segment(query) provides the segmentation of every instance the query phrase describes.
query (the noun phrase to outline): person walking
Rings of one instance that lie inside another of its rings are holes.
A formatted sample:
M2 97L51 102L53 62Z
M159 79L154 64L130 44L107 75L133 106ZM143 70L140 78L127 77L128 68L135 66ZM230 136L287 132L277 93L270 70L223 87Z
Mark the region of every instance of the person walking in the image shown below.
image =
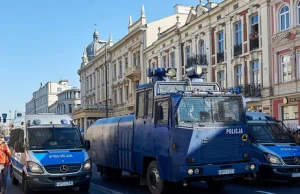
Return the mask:
M11 152L6 142L5 143L4 135L0 135L0 194L5 194L6 185L8 173L8 168L10 164L10 160L9 157L11 154Z

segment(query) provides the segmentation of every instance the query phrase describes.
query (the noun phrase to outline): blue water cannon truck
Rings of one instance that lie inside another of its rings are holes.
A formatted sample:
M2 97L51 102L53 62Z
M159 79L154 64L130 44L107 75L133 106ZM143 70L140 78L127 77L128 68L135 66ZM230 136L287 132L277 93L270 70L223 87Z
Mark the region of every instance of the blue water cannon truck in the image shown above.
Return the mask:
M186 185L192 182L205 181L210 188L221 191L226 185L226 181L238 176L254 178L259 166L256 160L252 159L245 118L245 101L241 95L222 92L218 84L203 82L204 74L201 68L195 66L187 70L187 79L182 81L176 81L176 68L160 68L148 71L148 76L152 78L152 82L137 87L135 114L100 119L87 129L87 138L91 143L90 155L103 180L112 180L120 177L123 171L139 175L141 185L148 185L151 194L158 194L166 192L170 182Z

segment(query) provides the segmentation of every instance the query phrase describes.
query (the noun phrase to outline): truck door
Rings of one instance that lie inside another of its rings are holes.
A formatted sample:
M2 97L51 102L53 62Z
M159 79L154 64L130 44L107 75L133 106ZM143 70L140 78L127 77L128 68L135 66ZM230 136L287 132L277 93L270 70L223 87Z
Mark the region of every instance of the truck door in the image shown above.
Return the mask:
M145 90L145 114L143 123L144 125L144 130L146 135L145 139L146 145L145 145L147 152L152 153L153 151L153 88L150 88Z

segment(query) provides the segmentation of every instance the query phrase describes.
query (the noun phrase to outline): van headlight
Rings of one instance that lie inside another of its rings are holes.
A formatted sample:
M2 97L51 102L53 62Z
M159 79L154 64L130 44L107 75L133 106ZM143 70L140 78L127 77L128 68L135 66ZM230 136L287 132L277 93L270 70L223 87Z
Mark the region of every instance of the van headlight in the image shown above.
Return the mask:
M83 166L83 169L84 171L92 169L91 168L91 160L89 159L87 160L86 160Z
M42 167L38 164L34 162L30 161L27 162L29 168L32 173L44 174L43 173Z
M269 153L265 153L265 157L269 163L270 162L272 164L282 164L282 163L279 157L278 157L274 155Z

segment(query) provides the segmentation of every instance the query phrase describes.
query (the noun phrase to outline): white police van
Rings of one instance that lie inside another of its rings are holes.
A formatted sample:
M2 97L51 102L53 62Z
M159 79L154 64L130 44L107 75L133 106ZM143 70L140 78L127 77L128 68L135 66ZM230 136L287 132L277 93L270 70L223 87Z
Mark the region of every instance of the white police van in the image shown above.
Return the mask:
M41 190L58 190L70 187L79 187L81 192L87 192L89 189L91 176L92 176L91 168L92 164L87 151L90 147L90 142L82 139L79 129L74 124L71 117L64 115L56 115L46 114L44 115L28 115L15 119L10 137L9 146L12 150L11 161L11 170L10 175L14 186L22 182L22 189L25 194Z

